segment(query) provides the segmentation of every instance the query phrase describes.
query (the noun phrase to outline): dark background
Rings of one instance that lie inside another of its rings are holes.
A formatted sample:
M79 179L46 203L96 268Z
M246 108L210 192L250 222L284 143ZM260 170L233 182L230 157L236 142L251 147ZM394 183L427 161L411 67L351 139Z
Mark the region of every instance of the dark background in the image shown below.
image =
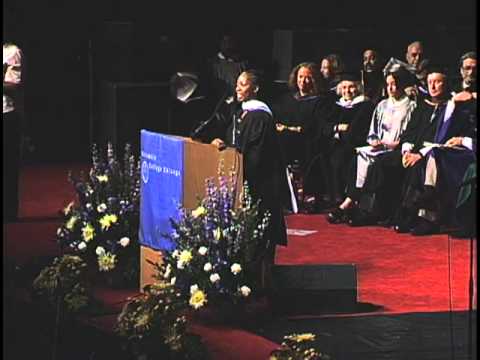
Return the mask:
M308 60L319 62L322 56L334 52L340 54L350 68L359 66L363 50L369 46L379 50L386 60L392 56L404 60L405 47L414 40L423 40L429 58L450 68L453 76L458 76L458 58L467 51L476 49L476 4L474 0L462 1L426 1L416 4L400 1L357 2L347 1L278 4L271 2L262 9L261 3L222 2L217 7L211 3L163 2L82 1L78 2L53 1L3 0L4 40L14 40L22 49L26 58L25 69L27 127L35 146L33 153L25 155L27 160L42 161L88 159L90 142L95 138L104 119L104 108L114 106L122 114L137 107L150 107L159 124L165 123L165 111L159 108L166 102L156 102L155 87L166 83L174 71L200 70L206 59L216 55L219 36L226 31L238 34L243 52L253 65L264 69L275 78L278 74L277 65L273 60L274 32L278 30L290 31L293 46L291 51L285 50L285 56L290 57L293 65ZM107 103L104 87L106 81L133 84L125 95L109 95L118 97L116 104ZM150 93L141 95L137 85L149 83Z

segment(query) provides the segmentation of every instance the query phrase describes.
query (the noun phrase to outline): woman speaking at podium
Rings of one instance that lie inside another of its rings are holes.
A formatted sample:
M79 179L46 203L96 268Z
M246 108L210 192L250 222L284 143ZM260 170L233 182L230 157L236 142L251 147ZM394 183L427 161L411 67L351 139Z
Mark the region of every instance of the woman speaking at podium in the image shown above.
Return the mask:
M282 199L286 199L289 192L286 174L286 170L281 154L275 126L270 108L263 102L257 99L260 88L260 75L255 70L247 70L240 74L236 83L236 100L232 104L234 109L223 139L216 138L210 142L220 150L228 146L236 148L243 156L244 178L247 182L251 193L254 200L260 200L260 208L261 212L269 211L271 215L269 225L264 237L263 243L258 245L258 249L266 249L266 251L259 250L257 256L258 263L261 264L259 269L260 285L267 290L270 286L271 274L275 251L275 245L287 245L286 228L283 213L283 203Z

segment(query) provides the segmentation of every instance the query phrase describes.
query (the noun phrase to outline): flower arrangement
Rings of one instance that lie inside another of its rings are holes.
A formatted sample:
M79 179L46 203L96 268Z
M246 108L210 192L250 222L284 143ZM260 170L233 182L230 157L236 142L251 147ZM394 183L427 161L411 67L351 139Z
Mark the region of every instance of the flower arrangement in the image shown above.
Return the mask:
M173 232L165 235L174 243L174 250L165 253L162 265L157 264L158 271L157 276L159 280L175 285L181 295L193 309L199 309L207 305L241 304L250 297L256 286L257 275L254 265L258 255L266 246L261 240L269 221L270 213L260 214L259 202L253 202L248 186L244 184L240 197L239 205L235 207L237 186L235 173L231 172L229 176L224 175L221 163L217 182L212 178L206 179L206 194L193 211L181 207L179 221L171 220Z
M273 350L270 356L269 360L327 360L331 358L328 355L321 353L314 348L311 343L315 341L315 335L311 333L303 333L301 334L293 334L284 336L284 341L279 349Z
M96 145L92 145L92 166L88 175L81 173L78 178L69 173L69 179L75 189L77 196L77 200L70 203L64 210L64 224L58 228L57 233L58 242L66 252L73 253L84 259L90 267L101 273L110 275L114 273L124 282L131 284L138 281L139 267L139 245L138 241L140 185L139 176L139 162L132 153L129 143L125 147L123 164L117 160L112 144L108 143L106 155L100 153Z
M168 283L156 283L146 287L143 293L132 299L124 306L121 313L118 317L116 331L119 335L126 339L130 345L130 350L138 355L145 355L149 358L188 359L207 359L208 355L205 347L198 336L188 333L186 325L186 318L182 314L186 306L185 302L178 291L174 286Z
M55 306L59 299L69 312L74 313L80 311L89 305L90 299L87 290L89 284L86 271L86 264L80 257L73 255L64 255L54 259L52 264L44 268L35 279L33 283L33 288L35 295L46 300L50 306Z

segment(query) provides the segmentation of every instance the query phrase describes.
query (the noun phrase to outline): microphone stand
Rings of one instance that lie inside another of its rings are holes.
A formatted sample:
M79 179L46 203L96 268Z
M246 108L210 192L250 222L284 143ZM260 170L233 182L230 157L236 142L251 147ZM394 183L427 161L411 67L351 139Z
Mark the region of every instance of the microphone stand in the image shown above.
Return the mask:
M218 111L220 107L224 102L227 96L227 92L225 92L216 105L212 114L208 119L204 121L196 128L191 132L190 136L193 140L198 139L200 133L217 115Z

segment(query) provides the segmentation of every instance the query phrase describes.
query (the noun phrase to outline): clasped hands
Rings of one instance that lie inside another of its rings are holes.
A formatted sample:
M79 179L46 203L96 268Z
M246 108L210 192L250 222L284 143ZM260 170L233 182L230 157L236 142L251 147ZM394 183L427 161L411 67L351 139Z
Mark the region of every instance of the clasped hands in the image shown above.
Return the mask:
M449 139L445 144L446 147L462 146L463 142L463 137L453 137Z
M402 159L402 164L404 168L406 168L414 166L418 161L422 159L422 155L418 153L407 152L403 154Z
M371 140L369 144L373 149L375 151L390 149L394 149L398 144L399 143L398 141L390 143L387 143L382 141L378 139L374 139L376 140Z
M402 159L402 164L404 168L411 167L423 157L422 155L418 153L407 152L403 154ZM462 146L463 142L463 137L453 137L446 141L444 145L448 147Z
M282 132L286 130L290 130L289 131L301 133L303 130L301 126L288 126L281 123L277 123L276 125L276 129L278 132Z

